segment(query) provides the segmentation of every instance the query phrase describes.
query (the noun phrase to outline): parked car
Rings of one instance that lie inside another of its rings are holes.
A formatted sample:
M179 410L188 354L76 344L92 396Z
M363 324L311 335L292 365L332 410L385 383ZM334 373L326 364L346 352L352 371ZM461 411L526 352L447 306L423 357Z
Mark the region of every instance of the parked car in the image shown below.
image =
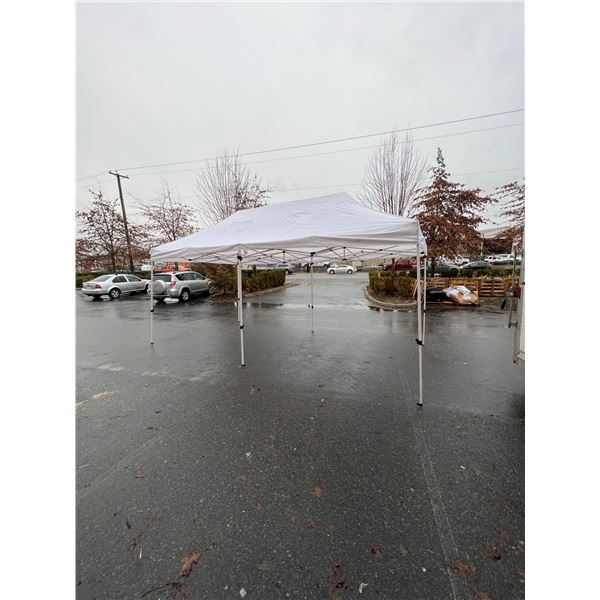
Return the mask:
M465 257L461 255L457 255L449 262L452 262L460 266L464 265L470 262L470 259Z
M333 264L326 270L330 274L345 273L349 274L353 274L357 272L357 268L351 265L345 264Z
M416 269L416 260L410 259L400 259L392 263L387 263L383 265L383 270L411 270Z
M148 288L150 281L146 279L142 279L132 274L105 274L83 283L82 288L83 295L87 296L98 297L105 295L112 299L118 299L121 294L132 294L145 292Z
M257 265L256 270L286 270L288 274L293 274L294 270L291 264L286 262L284 263L276 263L264 265Z
M458 268L463 271L466 270L484 270L493 268L490 263L483 261L475 261L464 264Z
M435 274L457 274L459 269L458 265L454 263L445 261L436 262L435 267ZM429 261L427 267L429 273L431 269L431 265Z
M166 298L174 298L178 299L182 302L187 302L192 296L210 293L210 280L206 278L200 273L191 271L174 272L167 273L158 273L154 275L154 280L152 289L154 298L161 304ZM146 292L150 295L150 287Z
M313 264L313 268L325 268L329 267L331 263L328 261L317 261L319 262L314 261ZM307 261L301 264L303 268L310 267L310 261Z
M491 262L493 266L512 265L513 261L517 264L521 265L521 256L515 256L511 254L501 254L495 256Z

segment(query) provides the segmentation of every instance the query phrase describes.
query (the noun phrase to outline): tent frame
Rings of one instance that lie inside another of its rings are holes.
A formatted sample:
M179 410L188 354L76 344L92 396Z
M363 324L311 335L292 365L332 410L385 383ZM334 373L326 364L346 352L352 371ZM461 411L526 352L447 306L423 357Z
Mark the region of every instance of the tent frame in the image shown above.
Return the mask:
M421 274L421 261L424 257L426 270L426 243L417 220L378 212L360 205L344 192L331 195L294 201L239 211L208 229L153 248L150 253L151 270L150 297L150 344L154 345L154 269L158 262L202 262L235 265L237 278L237 304L240 335L240 364L245 367L242 264L270 264L278 261L281 256L289 261L310 260L310 297L311 333L314 333L314 258L321 260L359 261L392 256L415 256L417 271L417 334L419 385L418 405L423 406L423 349L425 334L426 300L426 274Z

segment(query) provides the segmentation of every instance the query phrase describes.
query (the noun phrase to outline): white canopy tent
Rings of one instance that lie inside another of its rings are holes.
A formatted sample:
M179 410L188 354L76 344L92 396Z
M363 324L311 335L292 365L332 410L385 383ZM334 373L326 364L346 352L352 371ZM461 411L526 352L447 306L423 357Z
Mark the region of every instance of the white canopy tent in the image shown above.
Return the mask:
M314 260L330 261L366 260L375 258L417 256L417 286L419 377L419 404L422 404L422 362L424 294L421 293L420 278L421 274L420 261L426 254L427 248L417 220L383 213L362 206L344 192L330 195L293 201L240 211L214 226L172 242L151 249L152 281L156 262L186 261L237 265L238 315L240 330L241 364L245 364L244 357L242 295L242 264L269 264L284 261L309 261L311 266L311 315L313 310L312 291L312 265ZM154 307L151 284L151 343L153 343L152 320Z

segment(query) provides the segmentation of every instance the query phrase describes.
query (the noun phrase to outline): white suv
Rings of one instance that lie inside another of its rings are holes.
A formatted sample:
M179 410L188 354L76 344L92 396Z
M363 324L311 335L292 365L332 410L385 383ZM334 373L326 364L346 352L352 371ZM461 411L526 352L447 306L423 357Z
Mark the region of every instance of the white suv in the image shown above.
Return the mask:
M170 298L178 299L182 302L187 302L192 295L209 294L210 281L201 274L193 271L180 271L176 272L158 273L154 274L154 281L152 285L153 297L159 302L164 302L165 299ZM148 292L149 296L151 292L149 288Z

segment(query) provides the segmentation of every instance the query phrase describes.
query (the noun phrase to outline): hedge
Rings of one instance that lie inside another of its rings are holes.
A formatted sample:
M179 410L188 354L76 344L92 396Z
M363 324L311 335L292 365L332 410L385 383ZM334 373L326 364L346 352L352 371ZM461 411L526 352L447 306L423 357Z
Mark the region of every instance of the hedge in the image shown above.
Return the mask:
M237 294L237 282L236 267L229 265L219 265L204 263L194 265L194 269L202 273L211 280L213 293L228 295ZM242 271L242 285L245 292L250 293L262 290L278 287L285 285L287 272L282 269L270 270Z
M405 298L411 298L414 282L412 278L407 276L402 272L386 271L369 272L369 286L372 291L377 294L393 295Z

